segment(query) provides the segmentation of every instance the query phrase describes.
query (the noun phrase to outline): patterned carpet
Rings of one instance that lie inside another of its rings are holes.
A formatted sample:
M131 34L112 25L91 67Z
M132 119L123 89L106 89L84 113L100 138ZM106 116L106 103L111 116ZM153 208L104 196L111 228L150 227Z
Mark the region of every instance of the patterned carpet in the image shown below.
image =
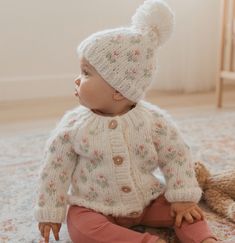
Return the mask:
M4 243L8 242L13 243L17 242L32 243L43 242L38 231L36 222L33 217L33 209L37 176L42 156L43 147L49 133L44 131L42 132L33 132L21 135L0 138L0 212L0 242ZM195 160L200 159L206 162L211 170L214 172L230 168L235 169L235 111L231 112L213 112L209 115L201 115L200 117L180 118L177 121L187 141L191 146ZM217 237L221 239L235 239L235 225L227 220L216 215L208 210L202 202L202 205L205 209L209 224ZM174 233L171 229L153 229L149 228L148 231L161 234L168 239L169 243L177 242ZM60 235L60 242L67 243L71 243L68 235L66 231L66 225L63 225ZM51 242L56 242L51 236Z

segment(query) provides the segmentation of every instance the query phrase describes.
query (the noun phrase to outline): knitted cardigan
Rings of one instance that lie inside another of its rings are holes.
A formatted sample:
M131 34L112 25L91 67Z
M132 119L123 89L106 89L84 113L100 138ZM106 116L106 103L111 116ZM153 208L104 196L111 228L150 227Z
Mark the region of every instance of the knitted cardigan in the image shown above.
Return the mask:
M149 203L163 193L169 202L182 201L191 201L198 202L202 194L195 177L189 146L185 143L179 131L169 115L158 107L141 100L133 109L121 116L109 117L101 116L82 106L66 113L51 135L47 142L43 167L40 173L37 201L34 212L36 220L40 222L61 222L65 220L67 205L77 205L89 208L107 215L133 217L138 216ZM158 179L159 172L155 172L158 167L164 176L164 180Z

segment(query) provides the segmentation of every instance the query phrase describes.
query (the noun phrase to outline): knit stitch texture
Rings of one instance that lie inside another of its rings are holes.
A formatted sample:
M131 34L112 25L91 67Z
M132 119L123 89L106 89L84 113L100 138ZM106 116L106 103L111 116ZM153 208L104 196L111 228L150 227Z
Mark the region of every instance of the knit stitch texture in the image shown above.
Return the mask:
M195 177L190 150L184 141L179 131L169 115L158 107L141 100L132 110L120 116L108 117L97 115L87 108L82 106L76 108L65 115L51 135L46 146L44 161L40 174L37 203L35 207L35 217L40 222L64 222L66 214L66 208L69 203L89 208L106 215L121 216L130 216L134 213L141 213L149 203L163 193L169 202L182 201L191 201L198 202L201 196L201 191ZM158 167L166 180L159 180L153 173Z
M155 76L157 68L157 49L168 40L173 31L174 19L174 14L168 5L163 0L146 0L136 11L132 18L132 22L131 26L105 30L93 34L84 40L77 48L78 55L85 58L97 71L103 78L107 82L115 89L121 93L125 97L133 102L137 102L143 98L145 93Z

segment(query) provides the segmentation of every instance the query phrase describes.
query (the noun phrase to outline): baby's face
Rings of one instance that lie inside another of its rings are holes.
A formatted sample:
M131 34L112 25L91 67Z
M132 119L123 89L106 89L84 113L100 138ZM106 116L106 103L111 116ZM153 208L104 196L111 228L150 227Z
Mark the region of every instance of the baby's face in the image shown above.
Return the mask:
M112 96L115 91L99 74L93 66L83 57L81 57L80 60L80 69L81 73L80 73L79 77L76 78L75 83L76 84L75 89L75 94L79 99L80 104L85 106L93 110L101 110L105 112L106 110L110 109L110 105L112 105L113 100Z

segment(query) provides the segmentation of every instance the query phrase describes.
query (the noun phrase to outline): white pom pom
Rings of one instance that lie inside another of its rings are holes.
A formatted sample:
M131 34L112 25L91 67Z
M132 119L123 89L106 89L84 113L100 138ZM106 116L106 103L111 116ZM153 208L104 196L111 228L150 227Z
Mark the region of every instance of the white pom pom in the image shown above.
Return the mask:
M132 26L137 29L149 31L150 30L154 31L157 34L158 38L158 45L162 45L163 44L168 40L170 36L173 31L174 21L174 15L172 11L168 5L162 0L146 0L136 11L136 12L132 18Z

